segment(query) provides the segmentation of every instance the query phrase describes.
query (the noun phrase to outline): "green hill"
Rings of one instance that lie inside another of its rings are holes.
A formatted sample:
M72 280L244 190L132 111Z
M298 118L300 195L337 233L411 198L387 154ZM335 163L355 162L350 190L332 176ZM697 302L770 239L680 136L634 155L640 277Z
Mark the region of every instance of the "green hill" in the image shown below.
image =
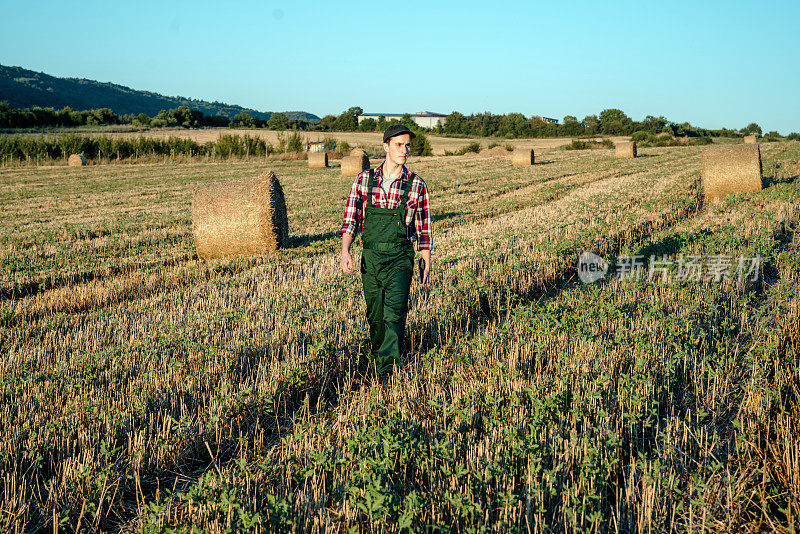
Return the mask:
M181 106L187 106L191 109L200 111L207 115L220 115L232 118L238 113L247 112L256 117L267 120L272 112L264 112L218 102L210 102L177 96L171 97L147 91L134 90L128 87L111 83L77 78L60 78L18 67L11 67L0 65L0 101L6 101L12 106L22 108L36 106L58 108L68 107L78 110L109 108L119 115L145 113L153 117L161 110L175 109ZM320 119L315 115L300 111L283 112L290 118L315 122Z

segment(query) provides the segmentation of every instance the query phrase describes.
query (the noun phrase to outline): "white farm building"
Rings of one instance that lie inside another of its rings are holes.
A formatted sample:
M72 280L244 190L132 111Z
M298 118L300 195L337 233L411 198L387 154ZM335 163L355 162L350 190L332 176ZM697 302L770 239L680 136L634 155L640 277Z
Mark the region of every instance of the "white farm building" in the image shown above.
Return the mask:
M444 124L446 120L447 115L425 111L412 114L410 114L411 119L420 127L429 128L436 128L438 124ZM401 120L404 114L392 113L366 113L358 116L359 125L364 120L371 118L379 123L381 117L388 121L394 119Z

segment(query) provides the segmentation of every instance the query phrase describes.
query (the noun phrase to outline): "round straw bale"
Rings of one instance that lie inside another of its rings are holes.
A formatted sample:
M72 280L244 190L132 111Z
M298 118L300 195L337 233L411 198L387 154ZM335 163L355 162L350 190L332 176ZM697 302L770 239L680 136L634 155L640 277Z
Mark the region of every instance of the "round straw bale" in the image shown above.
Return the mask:
M524 149L518 148L513 151L512 161L514 166L529 166L534 164L534 158L535 158L533 149Z
M714 146L704 148L702 156L702 167L701 176L703 188L706 198L710 200L715 200L728 193L748 191L758 191L762 189L762 168L759 145L740 145Z
M68 166L85 166L87 163L86 158L81 154L71 154L68 160Z
M479 153L479 155L484 156L489 156L508 155L508 151L505 147L499 146L495 146L497 147L483 149Z
M198 257L204 259L257 255L288 246L288 221L284 196L279 181L273 172L268 171L257 178L203 185L195 188L192 205L192 229Z
M359 156L366 155L366 153L363 149L359 148L353 148L350 152L349 156Z
M342 176L355 176L364 170L369 168L370 163L368 156L364 155L344 156L341 161L341 166Z
M757 144L757 136L755 135L748 135L743 138L743 142L746 144Z
M308 154L308 168L323 168L328 167L328 154L325 152L313 152Z
M637 158L637 146L635 142L622 142L615 145L615 152L616 158Z

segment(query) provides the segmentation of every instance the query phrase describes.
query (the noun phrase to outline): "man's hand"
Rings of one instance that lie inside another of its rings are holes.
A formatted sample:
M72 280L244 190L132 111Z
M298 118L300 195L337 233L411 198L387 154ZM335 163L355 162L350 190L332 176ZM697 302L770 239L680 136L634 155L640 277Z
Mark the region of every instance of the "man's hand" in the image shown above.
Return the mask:
M348 274L354 274L353 262L349 251L342 251L341 267L344 272Z
M354 274L353 260L350 254L350 246L353 240L353 237L346 233L343 236L342 248L341 261L341 267L343 271L348 274Z
M421 278L421 284L426 285L429 283L431 266L431 254L430 250L422 250L421 254L424 261L425 265Z

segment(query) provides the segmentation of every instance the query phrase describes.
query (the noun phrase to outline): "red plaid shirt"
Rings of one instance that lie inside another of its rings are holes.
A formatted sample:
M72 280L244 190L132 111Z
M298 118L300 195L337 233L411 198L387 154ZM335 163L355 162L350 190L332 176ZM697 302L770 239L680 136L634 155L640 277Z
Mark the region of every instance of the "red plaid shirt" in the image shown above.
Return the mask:
M432 224L430 218L428 189L426 183L417 175L410 185L406 210L405 225L411 228L409 240L417 243L418 250L431 250ZM355 237L359 231L363 231L364 220L363 213L363 207L367 202L369 170L365 170L358 175L352 185L346 204L343 224L340 234L346 233ZM394 209L400 205L403 188L412 174L404 165L400 177L390 184L388 192L381 188L383 163L374 169L373 205L380 208Z

